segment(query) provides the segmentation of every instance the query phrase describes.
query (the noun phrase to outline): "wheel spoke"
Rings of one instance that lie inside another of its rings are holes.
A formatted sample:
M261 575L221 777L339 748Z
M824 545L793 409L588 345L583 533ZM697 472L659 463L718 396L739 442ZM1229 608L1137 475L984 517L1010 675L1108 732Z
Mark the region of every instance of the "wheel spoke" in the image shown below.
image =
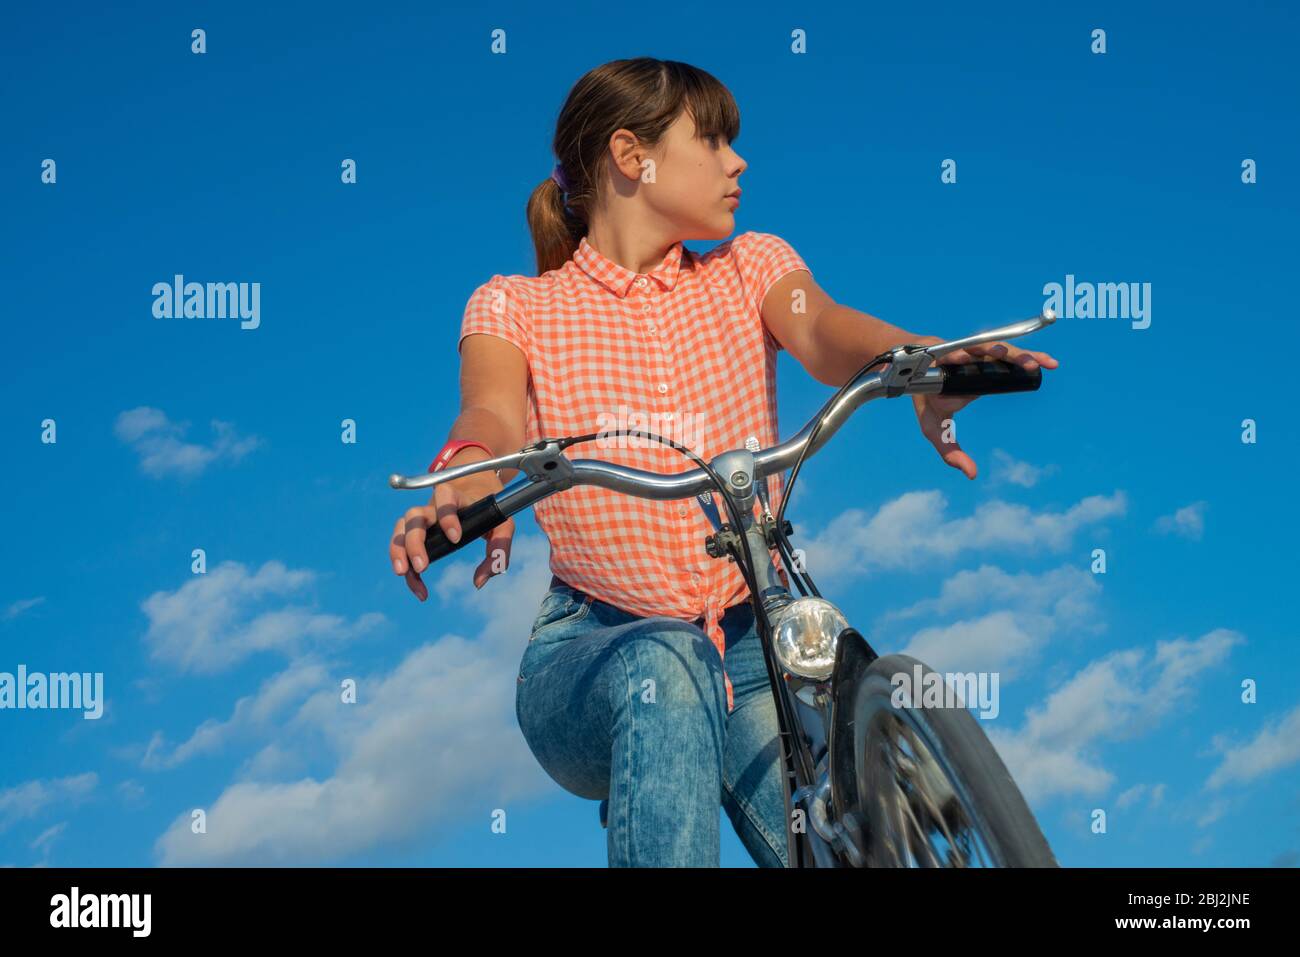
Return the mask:
M866 731L861 752L864 766L859 766L859 799L875 811L862 821L868 866L935 867L990 866L984 843L947 772L927 745L917 716L910 711L877 710Z

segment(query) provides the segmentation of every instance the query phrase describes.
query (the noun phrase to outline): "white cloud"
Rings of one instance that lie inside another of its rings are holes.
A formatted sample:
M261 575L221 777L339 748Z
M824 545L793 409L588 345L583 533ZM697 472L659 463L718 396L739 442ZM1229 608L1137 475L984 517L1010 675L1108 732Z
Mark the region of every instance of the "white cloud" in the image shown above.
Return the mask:
M1208 826L1221 818L1228 809L1230 804L1225 800L1221 799L1215 799L1198 817L1196 822L1197 826L1203 828Z
M993 454L998 464L993 472L993 482L1005 482L1027 488L1035 486L1040 479L1055 472L1057 466L1051 465L1039 467L1016 459L1002 449L994 449Z
M974 514L963 518L947 518L947 498L939 491L908 492L881 506L873 516L860 509L848 509L805 542L807 569L818 582L857 577L882 569L913 569L931 566L936 559L950 560L963 553L995 549L1032 548L1037 552L1061 552L1069 547L1075 534L1083 528L1123 515L1127 506L1124 492L1086 497L1064 511L1035 511L1027 506L995 500L982 504Z
M1070 629L1097 631L1103 627L1092 603L1102 590L1095 577L1085 570L1068 565L1040 573L1010 573L987 563L974 570L963 570L946 579L938 596L883 615L882 621L942 616L990 608L985 614L916 631L901 652L916 657L939 671L996 671L1004 678L1012 677L1058 633Z
M310 658L294 661L286 670L265 680L256 693L238 699L229 718L223 721L210 719L199 726L186 741L167 752L161 732L156 733L145 752L142 764L150 768L171 768L201 754L217 752L233 739L265 729L288 708L299 705L310 693L328 685L329 677L323 664Z
M1130 788L1119 794L1115 800L1115 804L1117 808L1123 809L1139 800L1146 790L1146 784L1137 784Z
M1211 774L1206 783L1206 789L1216 790L1230 783L1247 783L1300 761L1300 704L1277 720L1267 723L1250 741L1234 747L1216 741L1216 748L1224 754L1220 764Z
M46 601L43 595L32 599L25 599L14 602L9 605L0 616L0 619L7 620L12 620L30 609Z
M1198 501L1178 509L1171 515L1159 517L1154 526L1156 530L1164 534L1175 534L1194 540L1202 539L1204 531L1204 515L1207 505L1206 501Z
M274 742L265 746L242 764L236 776L241 781L282 779L295 774L301 774L308 765L301 748L295 748L290 743L282 744Z
M139 782L132 779L127 779L118 784L117 791L125 805L132 807L140 806L145 802L147 793L145 789Z
M52 843L67 827L67 821L56 824L46 829L34 840L28 845L31 849L43 851L44 856L48 856L49 847Z
M1069 794L1098 795L1111 786L1115 777L1099 765L1098 750L1103 741L1134 737L1153 730L1162 718L1185 701L1200 675L1220 664L1244 637L1227 629L1216 629L1195 640L1179 639L1157 643L1154 655L1138 648L1115 652L1090 663L1049 696L1042 706L1029 709L1024 726L1014 732L992 727L987 732L1029 802Z
M150 622L144 639L154 659L192 673L212 673L227 669L256 653L269 651L292 656L309 645L342 643L368 631L385 621L383 614L369 613L351 621L336 615L321 614L304 607L286 606L254 612L252 607L267 600L283 600L314 582L314 572L289 569L277 561L268 561L251 575L242 563L228 561L202 575L196 575L173 592L158 591L140 605Z
M76 804L93 792L98 783L98 777L93 771L55 779L34 779L10 788L0 790L0 831L3 831L17 821L36 817L50 808Z
M114 431L119 439L133 448L140 457L141 471L153 477L179 476L190 477L200 474L211 464L225 460L236 462L261 445L261 440L255 437L239 437L232 424L214 419L210 423L215 436L209 445L183 441L190 422L172 422L162 410L142 406L120 413L115 421Z
M924 629L913 635L901 653L915 657L938 671L975 671L998 672L1003 679L1015 676L1019 663L1036 655L1054 629L1052 619L1045 615L1004 610L990 613L982 617Z
M245 779L232 782L206 806L207 833L191 834L189 809L182 810L156 843L155 854L163 865L229 865L310 864L341 860L377 847L433 838L453 827L489 827L491 810L558 788L537 765L518 728L514 711L515 675L537 607L549 584L548 545L540 536L516 536L509 570L476 592L470 580L478 553L451 564L430 587L430 605L439 594L465 612L484 615L484 626L472 640L450 633L414 649L392 671L357 675L358 703L342 704L336 685L311 694L290 719L274 722L285 731L247 763L244 772L258 778L273 777L308 734L321 737L334 757L332 773L286 780ZM419 608L433 622L446 615L440 608Z
M1051 615L1065 625L1081 627L1095 622L1096 614L1093 603L1102 591L1096 575L1069 563L1044 572L1008 573L996 565L984 564L977 568L958 571L945 580L938 597L885 613L881 620L906 619L924 616L946 615L977 608L999 608L1007 606Z
M1161 804L1166 784L1162 783L1153 786L1149 786L1143 783L1139 783L1119 794L1115 801L1116 807L1123 809L1139 802L1145 795L1148 807L1153 808Z

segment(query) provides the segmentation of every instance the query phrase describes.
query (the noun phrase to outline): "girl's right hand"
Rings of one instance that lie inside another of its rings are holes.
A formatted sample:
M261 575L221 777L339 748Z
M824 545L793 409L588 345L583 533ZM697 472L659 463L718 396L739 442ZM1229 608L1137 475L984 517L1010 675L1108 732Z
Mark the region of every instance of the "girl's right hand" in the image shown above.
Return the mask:
M420 576L430 563L425 549L426 529L435 522L450 541L458 542L462 531L456 512L490 495L500 492L504 487L494 472L482 472L436 486L429 505L409 509L397 521L390 544L390 558L394 573L405 577L407 585L421 602L427 599L428 591ZM473 579L476 588L481 588L489 578L507 569L515 524L510 517L486 535L486 557L475 569ZM490 457L480 449L469 447L454 456L447 467L483 460Z

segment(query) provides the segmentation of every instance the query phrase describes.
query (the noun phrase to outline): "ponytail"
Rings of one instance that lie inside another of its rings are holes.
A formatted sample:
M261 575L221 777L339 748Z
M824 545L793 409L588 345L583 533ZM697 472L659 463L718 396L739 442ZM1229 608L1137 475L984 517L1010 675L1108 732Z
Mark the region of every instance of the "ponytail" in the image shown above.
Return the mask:
M587 232L587 222L572 205L578 196L571 193L567 205L564 192L554 178L549 177L535 188L528 202L526 214L535 249L538 275L562 266L575 252L581 239Z

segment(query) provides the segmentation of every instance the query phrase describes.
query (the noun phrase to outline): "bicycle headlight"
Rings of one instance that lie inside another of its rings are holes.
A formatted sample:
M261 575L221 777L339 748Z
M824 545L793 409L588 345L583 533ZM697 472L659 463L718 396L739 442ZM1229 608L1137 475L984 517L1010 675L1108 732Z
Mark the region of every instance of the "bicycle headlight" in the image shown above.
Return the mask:
M823 681L829 678L833 672L838 635L849 626L841 612L829 600L813 597L800 597L778 611L774 622L773 633L774 651L782 667L792 674L808 680Z

